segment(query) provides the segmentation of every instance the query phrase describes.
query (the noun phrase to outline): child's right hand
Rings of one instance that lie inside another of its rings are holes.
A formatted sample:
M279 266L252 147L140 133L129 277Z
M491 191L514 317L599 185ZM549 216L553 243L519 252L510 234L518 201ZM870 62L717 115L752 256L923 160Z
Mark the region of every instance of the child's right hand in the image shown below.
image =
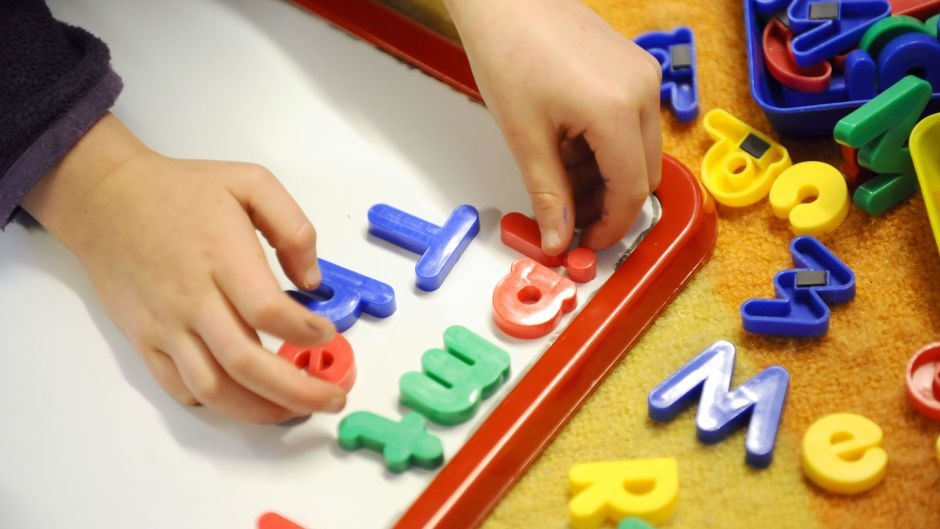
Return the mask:
M575 226L583 228L579 244L594 249L604 249L620 242L633 225L650 193L660 184L662 164L662 140L660 110L661 64L652 56L613 28L580 0L444 0L459 31L481 93L515 157L541 231L543 249L552 256L568 250Z
M262 423L276 423L317 411L338 412L346 403L341 388L308 376L262 347L256 331L263 331L299 345L312 345L330 340L335 330L329 321L315 315L283 293L269 267L254 230L259 230L273 247L288 277L300 288L313 288L321 281L316 264L315 229L279 182L265 169L250 164L169 159L147 149L113 115L104 117L27 196L22 205L81 259L107 312L132 343L161 386L180 403L200 403L233 418Z

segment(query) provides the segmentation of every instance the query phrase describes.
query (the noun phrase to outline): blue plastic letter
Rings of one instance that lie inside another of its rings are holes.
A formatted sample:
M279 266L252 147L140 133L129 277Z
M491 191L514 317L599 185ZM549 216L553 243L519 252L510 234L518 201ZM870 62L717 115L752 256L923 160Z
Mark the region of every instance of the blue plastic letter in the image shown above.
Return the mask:
M720 441L749 420L745 443L747 463L755 467L766 467L771 463L775 441L788 388L789 373L781 366L771 366L749 380L733 391L729 392L735 361L735 346L723 340L713 344L653 390L648 397L649 417L660 422L669 421L698 400L699 407L696 419L698 438L705 443L712 444Z
M846 265L829 249L821 241L811 236L805 235L794 238L791 242L790 249L794 265L799 269L820 270L827 271L829 280L827 286L812 287L813 291L825 302L831 304L845 303L853 299L855 295L855 287L856 279L853 270Z
M378 318L388 317L396 311L395 294L391 286L332 263L323 259L318 260L322 278L320 287L312 292L292 291L288 292L294 299L307 307L311 311L331 320L340 333L353 325L363 312Z
M696 57L694 38L691 28L679 27L671 32L650 32L639 35L634 39L637 45L643 48L660 62L662 70L661 101L670 103L677 119L686 122L694 120L698 113L698 91Z
M465 249L479 231L479 215L476 209L468 205L461 205L453 211L444 226L440 227L385 204L378 204L370 208L368 215L370 225L369 232L376 236L415 253L421 254L415 268L417 279L417 285L421 290L430 291L438 289Z
M820 337L828 331L830 316L829 307L810 289L798 289L795 285L797 270L786 270L778 273L774 278L774 283L777 299L751 299L742 304L740 311L742 316L743 327L746 331L756 334L795 337Z
M794 264L797 268L780 272L773 278L778 299L754 299L746 301L740 308L744 329L751 333L798 337L817 337L826 333L829 327L830 311L828 305L847 302L855 297L855 274L836 255L818 240L810 236L800 236L792 241L790 247ZM796 281L800 272L815 271L827 271L827 281L825 285L805 287L797 286Z
M888 0L827 0L823 1L793 0L788 9L788 15L794 36L791 46L795 61L800 66L809 67L856 47L867 29L880 19L890 15L891 6ZM832 5L837 6L834 18L814 15L815 6Z
M849 53L844 66L846 95L848 100L854 101L867 100L873 98L877 95L877 85L876 80L877 74L875 62L867 51L856 49Z
M925 80L930 83L934 92L940 91L940 42L935 38L929 35L918 33L909 33L897 37L885 46L878 58L878 80L882 92L895 84L912 72L918 71Z
M786 9L790 0L753 0L753 4L755 7L757 12L764 15L771 15Z

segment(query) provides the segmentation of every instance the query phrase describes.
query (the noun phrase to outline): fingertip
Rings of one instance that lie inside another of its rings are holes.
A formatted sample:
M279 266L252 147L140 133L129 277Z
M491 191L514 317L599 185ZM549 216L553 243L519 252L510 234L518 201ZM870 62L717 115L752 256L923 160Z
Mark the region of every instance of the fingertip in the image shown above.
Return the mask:
M318 265L317 253L315 247L312 247L304 252L303 256L299 259L300 263L300 267L303 271L302 280L303 284L299 286L306 290L314 290L319 287L322 280L322 275Z
M649 192L650 194L656 191L660 184L662 179L662 163L653 163L651 171L649 177Z
M308 268L304 274L303 285L302 285L305 290L314 290L318 288L322 280L322 277L318 267L315 265Z
M332 321L326 318L313 314L311 314L306 321L307 326L316 334L316 343L326 343L332 340L336 334L336 328Z
M536 219L539 226L542 251L551 256L559 255L567 249L573 236L573 224L568 206L549 208L541 208L536 210Z
M276 249L276 254L283 270L294 285L303 290L314 290L319 287L322 280L322 274L319 266L315 231L310 223L304 223L303 227L292 236L284 240L269 238Z
M297 406L293 408L299 413L307 414L320 413L329 413L333 414L341 412L345 408L347 401L347 394L340 386L326 380L304 374L297 370L296 374L300 375L299 381L301 385L295 386L297 402Z
M329 394L322 410L327 413L337 413L343 410L346 406L347 396L337 385L334 390Z
M187 393L179 395L173 395L173 398L181 405L185 407L202 407L202 405L192 394L187 392Z
M555 256L561 253L564 248L561 235L557 229L553 228L541 229L541 237L542 249L549 255Z

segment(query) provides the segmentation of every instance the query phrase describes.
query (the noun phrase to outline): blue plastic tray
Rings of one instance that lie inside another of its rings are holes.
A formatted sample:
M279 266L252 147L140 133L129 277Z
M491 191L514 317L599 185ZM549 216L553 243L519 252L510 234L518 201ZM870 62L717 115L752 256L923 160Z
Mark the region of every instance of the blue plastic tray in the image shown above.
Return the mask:
M770 76L765 67L762 45L762 37L763 25L755 8L755 0L744 0L744 11L749 63L749 74L752 97L764 111L774 129L784 136L793 137L817 137L832 136L833 129L838 121L868 101L868 99L849 101L832 102L799 106L788 106L783 104L781 94L782 86ZM935 92L926 113L930 114L940 110L940 92Z

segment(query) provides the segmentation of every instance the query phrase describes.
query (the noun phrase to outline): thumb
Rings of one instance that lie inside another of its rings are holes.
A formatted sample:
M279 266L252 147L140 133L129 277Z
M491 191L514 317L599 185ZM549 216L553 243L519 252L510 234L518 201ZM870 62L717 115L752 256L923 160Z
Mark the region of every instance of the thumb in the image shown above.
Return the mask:
M574 213L571 183L559 152L560 143L551 126L529 128L524 134L508 137L508 143L522 174L523 181L530 197L533 210L540 229L542 249L549 255L557 255L563 253L568 247L573 236L574 224Z

